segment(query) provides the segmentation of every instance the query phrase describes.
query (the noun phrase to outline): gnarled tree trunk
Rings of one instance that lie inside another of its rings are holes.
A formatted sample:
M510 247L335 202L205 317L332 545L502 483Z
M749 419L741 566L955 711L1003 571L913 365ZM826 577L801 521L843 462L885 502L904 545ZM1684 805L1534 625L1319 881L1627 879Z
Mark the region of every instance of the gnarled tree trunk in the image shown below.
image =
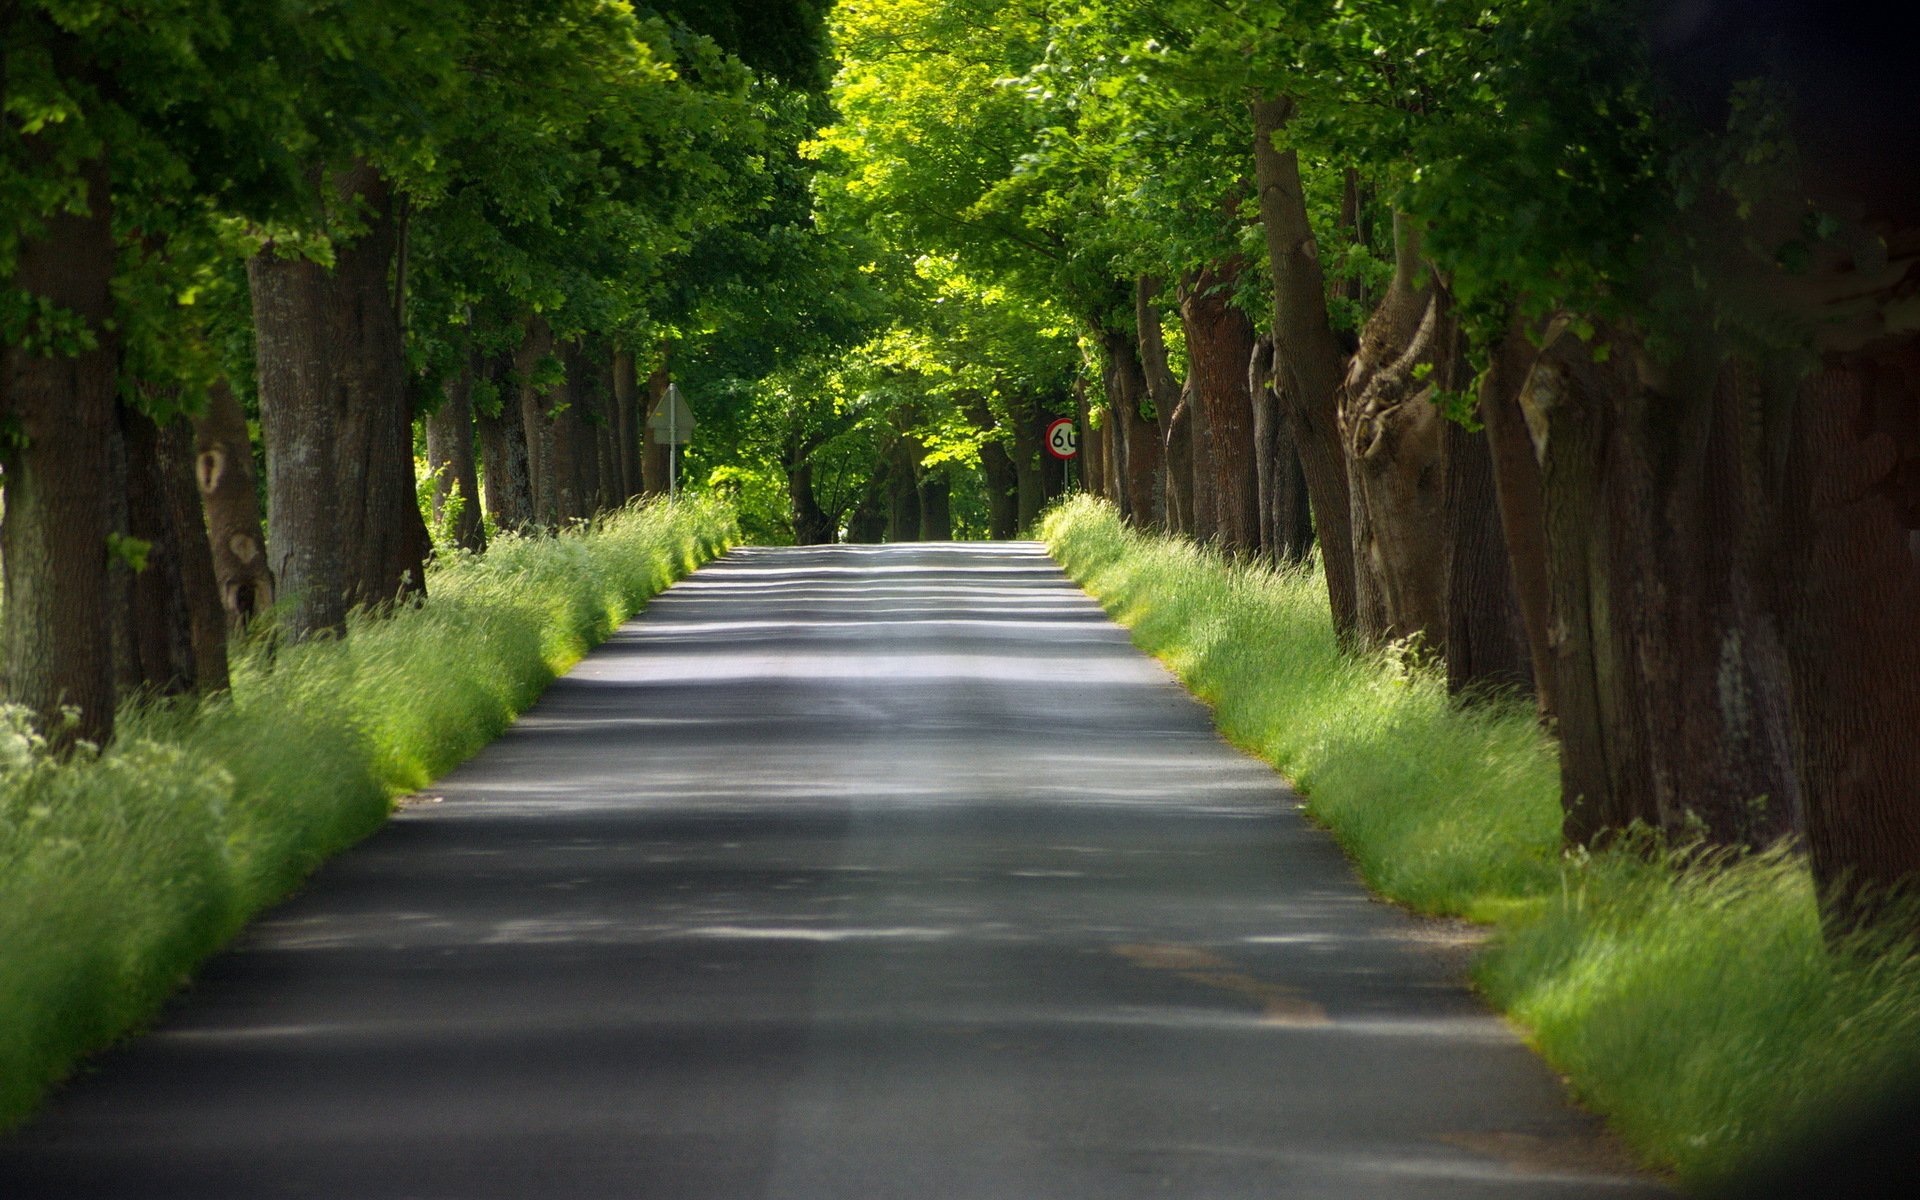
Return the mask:
M267 547L262 531L252 447L245 415L224 378L210 388L206 413L194 423L195 447L194 477L200 494L218 599L230 634L243 632L255 617L267 611L275 601L275 581L267 559Z
M1439 373L1452 350L1452 323L1419 255L1419 238L1408 219L1395 215L1396 267L1387 295L1368 322L1341 388L1340 424L1348 461L1358 628L1361 644L1375 647L1403 638L1418 638L1429 653L1443 653L1447 631L1446 586L1444 420L1432 402L1433 383L1416 377L1420 367Z
M1275 291L1274 336L1282 396L1311 499L1316 533L1321 545L1336 636L1350 643L1358 625L1348 481L1338 422L1338 391L1346 358L1331 328L1327 311L1325 282L1307 213L1296 153L1277 149L1272 139L1292 117L1293 101L1283 97L1253 102L1255 166L1261 216Z

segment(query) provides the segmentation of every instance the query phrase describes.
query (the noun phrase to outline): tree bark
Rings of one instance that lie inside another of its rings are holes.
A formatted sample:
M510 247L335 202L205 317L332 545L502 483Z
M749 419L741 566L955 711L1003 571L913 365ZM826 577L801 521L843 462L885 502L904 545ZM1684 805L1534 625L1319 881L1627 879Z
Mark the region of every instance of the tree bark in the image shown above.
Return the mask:
M1101 341L1106 353L1105 373L1108 396L1122 448L1123 474L1118 483L1124 490L1127 501L1123 515L1139 528L1164 526L1164 484L1157 423L1142 415L1142 402L1147 400L1146 380L1136 352L1134 338L1123 331L1109 328L1101 330Z
M52 747L65 750L78 738L102 745L112 736L115 704L107 555L110 516L106 493L119 349L112 323L115 255L107 165L99 158L82 165L88 213L50 213L41 232L20 242L11 287L78 317L95 342L76 354L44 354L0 342L0 416L15 439L4 458L5 506L0 522L0 635L4 642L3 682L7 699L29 708ZM66 722L61 711L71 705L78 720Z
M614 433L619 472L620 503L625 503L644 494L644 480L640 462L641 452L639 430L643 417L639 407L639 386L633 352L618 348L613 354L611 383L614 417Z
M217 630L221 625L211 583L209 552L193 491L191 457L176 446L163 447L163 430L151 418L123 400L118 405L113 447L117 534L141 547L139 565L124 559L111 564L114 592L113 621L117 689L121 697L182 695L201 689L201 656L214 651L195 637L205 616L195 612L194 601L203 600L216 608L211 621ZM204 682L209 691L226 686L223 629L216 675ZM191 526L181 522L189 514Z
M1338 422L1338 393L1345 357L1328 320L1325 282L1307 213L1296 152L1277 150L1272 139L1292 117L1293 101L1277 97L1252 103L1256 181L1275 294L1274 335L1287 416L1310 494L1316 533L1321 546L1336 637L1346 644L1353 642L1358 620L1348 481Z
M553 439L556 487L555 505L562 523L575 523L592 517L592 498L597 486L597 454L588 422L590 371L577 341L570 341L557 347L565 377L547 403Z
M602 512L610 512L625 503L629 495L625 483L620 445L620 415L617 391L617 373L614 356L603 348L594 357L597 426L595 430L598 459L599 490L597 494L597 508Z
M1757 425L1757 398L1737 372L1718 369L1712 338L1689 339L1690 353L1674 364L1655 363L1639 352L1631 331L1611 329L1607 361L1597 363L1577 337L1555 330L1529 378L1521 401L1542 467L1560 721L1563 798L1568 840L1587 844L1639 821L1675 836L1757 847L1792 831L1800 819L1799 787L1791 753L1785 657L1758 583L1767 517L1759 505L1748 438Z
M1261 547L1277 563L1302 563L1310 555L1314 542L1314 525L1305 477L1277 387L1271 335L1261 335L1255 342L1248 368L1248 389L1253 417L1252 427L1260 502Z
M256 617L273 607L276 583L269 565L262 529L252 445L245 416L228 383L222 378L209 391L207 411L194 425L196 455L193 472L204 514L216 592L228 634L242 634Z
M887 540L893 543L921 540L921 501L917 478L920 453L917 445L902 435L896 438L890 452L889 497Z
M951 483L943 470L937 468L925 471L919 486L921 520L921 539L928 541L951 541L953 537L950 502Z
M1175 426L1183 396L1183 386L1170 369L1159 310L1155 302L1164 282L1148 275L1136 278L1134 291L1137 340L1145 387L1162 427L1160 442L1163 467L1164 523L1175 532L1187 532L1192 504L1192 479L1190 445L1184 439L1178 447L1174 446ZM1187 422L1178 423L1183 434L1187 433Z
M425 568L432 544L418 506L413 453L413 426L401 329L390 276L399 242L394 200L389 184L365 162L355 164L332 182L341 203L358 207L368 228L350 243L335 246L335 267L327 283L338 358L330 365L345 387L337 466L339 473L339 537L346 548L345 572L349 603L377 607L425 593Z
M1251 398L1248 392L1247 367L1257 335L1251 320L1231 302L1230 291L1242 268L1237 260L1222 260L1186 274L1180 286L1180 311L1186 334L1196 401L1206 411L1215 535L1223 550L1247 557L1260 551L1259 494Z
M1557 651L1550 637L1552 589L1549 578L1541 468L1520 402L1521 391L1537 357L1526 322L1515 315L1479 383L1477 412L1484 423L1501 529L1523 629L1526 637L1534 690L1543 724L1553 726L1558 714L1553 666Z
M495 384L491 405L479 406L476 417L484 477L486 507L498 529L520 532L532 526L534 507L525 428L511 354L500 356L488 364L489 376Z
M527 450L529 487L533 503L532 526L549 530L556 528L561 520L558 461L551 413L554 389L542 385L535 377L543 362L554 351L551 328L543 317L535 316L530 319L514 362L518 408Z
M1888 902L1920 880L1920 664L1920 472L1920 349L1910 343L1891 352L1829 354L1821 370L1802 385L1794 407L1783 486L1782 559L1775 583L1791 673L1792 707L1804 790L1808 847L1829 930L1837 935L1890 915ZM1910 923L1913 911L1892 909Z
M1007 449L1007 442L1012 440L1012 430L1004 425L996 430L996 419L986 402L977 398L969 407L970 418L979 428L996 432L1001 436L990 436L982 443L980 451L981 466L986 488L989 512L989 536L997 541L1016 537L1021 527L1020 516L1019 475L1012 456Z
M1532 683L1531 658L1495 497L1491 449L1485 429L1471 431L1453 420L1445 422L1446 487L1444 540L1447 553L1445 610L1448 622L1445 645L1449 694L1471 697L1493 692L1530 690Z
M342 352L331 316L330 286L324 268L304 258L283 258L269 247L249 259L248 270L255 336L262 437L266 452L269 568L284 615L281 628L290 641L344 633L348 599L347 549L341 534L339 451L344 417L344 393L333 367Z
M1043 445L1042 417L1037 403L1031 397L1015 396L1008 403L1012 437L1012 464L1015 474L1017 529L1030 529L1045 506L1047 498L1043 471L1046 452Z
M1447 629L1445 515L1446 479L1444 420L1433 402L1433 376L1441 373L1451 351L1453 322L1419 252L1419 236L1407 217L1395 215L1396 268L1388 292L1366 326L1341 388L1340 422L1349 478L1359 644L1374 647L1413 637L1431 654L1444 654ZM1424 383L1415 374L1422 366L1432 372Z
M476 356L470 355L457 374L447 381L443 402L426 420L428 463L434 475L433 508L436 521L445 523L449 503L457 496L458 511L451 533L457 547L477 554L486 548L475 453L472 395L477 367Z
M1167 491L1168 522L1170 531L1190 538L1194 537L1194 471L1192 433L1192 414L1194 406L1190 391L1183 391L1166 424L1166 436L1163 450L1168 480Z
M1192 462L1192 538L1203 544L1212 542L1218 535L1217 518L1219 507L1215 494L1214 482L1217 477L1211 430L1207 411L1196 395L1196 380L1190 371L1183 390L1182 403L1190 417L1189 451Z
M159 464L166 491L170 525L178 544L180 573L189 620L196 689L204 694L227 690L230 685L227 623L215 570L206 517L197 483L197 449L193 425L184 417L177 417L160 428Z
M819 448L820 440L795 436L790 444L787 467L791 512L796 546L833 543L835 531L832 520L819 504L813 488L812 454Z
M1091 422L1096 409L1088 402L1084 380L1080 380L1076 387L1076 412L1079 434L1079 453L1082 488L1092 496L1106 498L1106 466L1103 456L1104 448L1101 433Z

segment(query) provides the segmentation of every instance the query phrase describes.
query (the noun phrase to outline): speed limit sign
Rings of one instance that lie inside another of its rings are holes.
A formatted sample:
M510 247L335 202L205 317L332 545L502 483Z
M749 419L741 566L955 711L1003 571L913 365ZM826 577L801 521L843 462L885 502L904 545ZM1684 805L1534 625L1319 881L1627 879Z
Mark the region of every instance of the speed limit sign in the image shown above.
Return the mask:
M1050 423L1046 432L1046 448L1053 457L1063 460L1068 460L1076 457L1078 438L1073 418L1060 417Z

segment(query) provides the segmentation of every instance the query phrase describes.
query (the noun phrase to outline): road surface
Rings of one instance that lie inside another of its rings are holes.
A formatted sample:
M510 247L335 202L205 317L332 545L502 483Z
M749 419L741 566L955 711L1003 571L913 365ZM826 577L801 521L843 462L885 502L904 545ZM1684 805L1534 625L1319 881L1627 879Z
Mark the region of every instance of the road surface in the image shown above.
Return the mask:
M670 590L553 688L512 730L250 930L146 1036L110 1054L0 1148L0 1198L745 1200L1095 1200L1326 1197L1644 1197L1665 1192L1625 1168L1548 1070L1462 987L1442 930L1369 899L1328 837L1306 825L1277 776L1220 741L1199 706L1030 543L738 550Z

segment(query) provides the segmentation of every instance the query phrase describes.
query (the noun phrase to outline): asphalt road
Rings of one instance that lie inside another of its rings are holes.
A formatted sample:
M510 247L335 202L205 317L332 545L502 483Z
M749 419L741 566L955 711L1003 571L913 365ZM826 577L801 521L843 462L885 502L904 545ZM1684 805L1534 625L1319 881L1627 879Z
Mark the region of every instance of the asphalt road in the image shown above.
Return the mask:
M506 735L256 926L175 1005L157 1030L109 1055L0 1149L0 1198L169 1198L788 1200L1128 1200L1138 1197L1633 1197L1665 1194L1625 1168L1545 1067L1461 986L1444 930L1369 899L1330 840L1304 823L1276 775L1222 743L1195 703L1032 544L739 550L672 589L567 676Z

